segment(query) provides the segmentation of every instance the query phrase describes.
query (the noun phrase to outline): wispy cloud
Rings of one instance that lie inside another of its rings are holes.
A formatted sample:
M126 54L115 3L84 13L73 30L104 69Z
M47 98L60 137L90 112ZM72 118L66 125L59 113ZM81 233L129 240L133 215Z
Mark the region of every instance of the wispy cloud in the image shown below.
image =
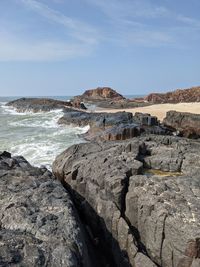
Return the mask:
M19 22L19 18L16 19L16 27L7 27L0 24L0 61L10 60L25 60L36 61L65 60L72 58L87 56L94 52L97 46L112 44L120 48L127 47L132 48L136 46L143 47L178 47L182 46L186 39L191 39L199 36L200 24L200 20L177 12L168 8L163 5L164 1L157 1L156 5L154 1L146 0L83 0L88 8L88 13L92 12L99 15L96 28L93 19L81 19L70 16L67 8L70 1L60 0L41 1L37 0L15 0L19 9L23 7L23 12L29 10L32 17L39 15L39 22L37 27L41 27L48 28L48 35L41 35L42 30L38 29L40 35L32 34L28 27L34 26L27 23L27 27L17 29L17 24L22 22L26 25L26 16ZM63 12L58 11L61 6L62 3ZM59 35L54 29L58 27ZM53 29L51 34L51 26ZM58 7L58 10L53 8Z
M40 2L35 0L17 0L19 1L28 8L36 12L47 19L53 22L61 25L67 29L69 31L70 35L74 37L79 40L83 41L87 43L91 43L92 44L97 42L97 32L95 28L83 22L65 15L60 12L55 10Z
M174 44L174 40L173 37L167 29L162 29L159 27L151 27L152 20L164 18L169 16L169 10L162 6L153 6L149 1L143 0L126 0L122 1L118 0L85 0L90 4L97 7L106 15L112 29L112 31L106 33L110 39L115 41L123 46L130 46L136 45L148 47L157 46L161 46L165 45Z
M0 32L0 61L63 61L71 58L78 57L83 57L91 53L91 48L86 45L77 43L67 44L65 42L53 41L46 41L41 42L41 41L30 42L18 38L14 35L6 33L6 34Z
M158 2L156 4L148 0L108 0L84 0L100 9L103 14L105 14L112 27L112 32L110 32L110 38L114 40L119 44L126 46L137 45L148 47L149 46L182 46L182 41L181 39L185 31L185 37L188 33L188 27L194 35L194 31L200 29L200 20L185 16L174 11L164 6ZM179 25L175 24L179 23Z
M95 28L83 22L65 15L36 0L17 0L17 4L22 4L23 8L27 8L32 11L47 19L48 22L54 23L61 29L65 36L60 36L41 38L33 37L28 27L25 32L21 33L21 26L17 32L17 25L14 32L11 26L11 28L3 26L0 25L0 61L61 61L73 58L88 56L93 52L98 42L97 32Z
M164 16L168 14L169 10L163 6L153 6L149 1L143 0L109 0L110 1L104 0L85 0L88 2L93 5L95 5L99 7L105 14L113 18L117 18L119 19L126 18L130 16L133 19L142 17L143 18L152 18Z

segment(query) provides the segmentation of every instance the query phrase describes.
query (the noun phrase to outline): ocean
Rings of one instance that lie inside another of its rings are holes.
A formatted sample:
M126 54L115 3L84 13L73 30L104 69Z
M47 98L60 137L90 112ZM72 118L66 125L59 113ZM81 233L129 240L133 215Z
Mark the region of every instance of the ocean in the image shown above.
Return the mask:
M63 114L62 110L58 110L45 113L44 112L38 113L26 112L28 113L18 113L12 108L5 105L8 101L19 98L20 97L0 97L0 151L8 151L12 153L12 155L21 155L27 159L32 165L37 166L45 165L47 168L51 169L51 165L56 156L70 146L77 143L84 142L84 140L79 135L87 131L88 127L81 128L79 127L57 125L57 121ZM71 99L68 97L53 97L59 99Z
M87 131L90 127L82 127L84 128L62 125L58 125L57 121L63 114L62 110L58 110L49 112L31 113L33 112L20 113L16 112L13 108L5 106L7 102L21 97L0 97L0 151L8 151L12 153L12 155L20 155L26 158L32 165L37 166L45 165L47 168L51 169L51 165L56 156L70 146L85 141L79 136ZM50 98L62 100L68 100L73 97L67 96L55 96L49 97L46 98Z

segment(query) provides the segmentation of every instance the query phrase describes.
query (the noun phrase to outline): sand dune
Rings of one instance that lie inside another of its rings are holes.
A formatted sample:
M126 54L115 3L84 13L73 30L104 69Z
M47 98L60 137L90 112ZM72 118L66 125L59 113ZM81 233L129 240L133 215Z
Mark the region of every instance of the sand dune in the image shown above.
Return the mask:
M193 113L200 114L200 102L196 103L187 103L169 104L160 104L143 107L134 108L126 109L102 109L95 112L112 112L123 111L132 112L133 114L136 112L150 113L151 115L156 116L162 121L165 116L167 111L173 110L181 112L188 112Z

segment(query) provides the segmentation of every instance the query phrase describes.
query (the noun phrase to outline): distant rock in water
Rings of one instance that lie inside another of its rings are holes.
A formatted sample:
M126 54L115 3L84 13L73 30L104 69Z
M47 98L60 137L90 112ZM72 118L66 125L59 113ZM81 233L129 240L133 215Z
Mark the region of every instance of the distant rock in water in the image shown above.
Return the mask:
M200 102L200 87L192 87L194 88L184 89L179 89L175 91L164 93L152 93L145 97L144 100L150 103L154 104L171 103L190 102Z
M56 181L50 172L45 168L39 168L33 167L22 157L11 157L11 154L7 152L0 152L0 188L1 192L0 203L0 266L42 266L59 267L63 266L72 267L89 267L98 266L96 262L91 261L91 256L93 253L92 246L88 245L85 231L69 194L58 181Z
M47 112L53 110L66 108L66 107L82 109L86 109L84 105L84 104L79 101L73 101L75 102L69 101L64 101L46 98L21 98L16 100L6 103L8 104L5 105L14 107L18 112L28 112L26 111L38 112L42 111Z
M188 138L200 138L200 114L194 114L190 113L173 111L168 111L170 112L167 112L166 116L163 121L164 125L165 125L168 127L170 127L180 135Z
M123 100L126 98L111 88L109 87L99 87L95 89L86 90L82 95L75 97L85 101L95 101L112 99L113 100Z
M88 143L75 145L66 150L58 156L53 164L53 171L56 177L69 188L75 202L86 222L90 227L92 233L100 243L100 247L104 247L113 257L115 261L114 267L193 267L200 266L200 215L199 211L200 201L200 182L199 178L200 168L200 143L186 139L174 137L149 135L148 137L138 137L128 141L114 142ZM155 174L150 175L144 170L155 170Z
M99 87L95 89L86 90L82 95L76 96L73 99L73 101L77 101L91 104L95 104L97 107L106 108L113 108L117 109L122 108L128 108L142 106L149 105L142 99L128 99L123 96L113 89L109 87Z

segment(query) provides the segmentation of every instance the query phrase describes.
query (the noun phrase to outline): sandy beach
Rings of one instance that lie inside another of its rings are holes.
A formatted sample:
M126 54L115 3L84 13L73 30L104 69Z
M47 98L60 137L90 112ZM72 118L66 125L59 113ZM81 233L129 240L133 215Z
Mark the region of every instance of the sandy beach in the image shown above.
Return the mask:
M167 110L168 111L173 110L181 112L188 112L193 113L200 114L200 102L196 103L187 103L169 104L160 104L143 107L134 108L126 109L102 109L95 112L113 112L122 111L133 112L131 113L135 114L135 112L149 113L154 116L157 116L160 121L161 119L161 121L165 118Z

